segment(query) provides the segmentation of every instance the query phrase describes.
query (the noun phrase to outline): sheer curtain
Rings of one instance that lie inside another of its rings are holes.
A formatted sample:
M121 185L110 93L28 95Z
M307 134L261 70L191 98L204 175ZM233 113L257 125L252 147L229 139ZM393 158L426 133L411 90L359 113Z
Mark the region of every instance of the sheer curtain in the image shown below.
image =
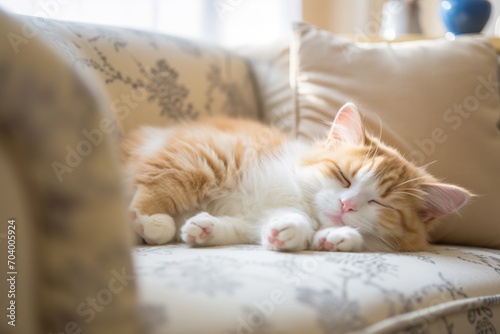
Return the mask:
M290 31L291 23L302 18L301 0L0 0L0 6L12 12L49 18L127 27L157 31L178 36L202 40L226 46L237 46L252 43L267 43L279 38L287 37Z

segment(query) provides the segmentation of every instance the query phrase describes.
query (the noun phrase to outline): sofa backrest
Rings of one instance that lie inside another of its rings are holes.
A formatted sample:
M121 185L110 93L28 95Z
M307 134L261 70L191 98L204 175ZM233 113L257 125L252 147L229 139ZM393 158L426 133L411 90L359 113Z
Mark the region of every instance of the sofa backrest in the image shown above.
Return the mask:
M224 115L257 119L261 114L259 98L255 86L252 70L244 58L218 47L166 35L129 29L61 21L25 18L38 25L38 30L49 42L53 48L63 55L73 65L95 77L95 81L110 99L109 109L113 111L125 133L141 125L161 126L212 115Z
M248 59L254 73L256 85L262 108L262 118L264 122L273 126L283 131L288 134L291 134L294 127L294 114L292 90L290 86L290 41L287 39L278 40L271 44L259 45L250 45L243 47L239 47L233 51Z

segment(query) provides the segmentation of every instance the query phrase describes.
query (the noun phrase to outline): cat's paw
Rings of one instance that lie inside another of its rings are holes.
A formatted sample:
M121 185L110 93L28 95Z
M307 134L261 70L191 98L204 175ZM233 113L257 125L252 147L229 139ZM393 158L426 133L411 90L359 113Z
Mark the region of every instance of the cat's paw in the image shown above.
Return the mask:
M261 233L262 243L265 247L271 250L282 251L299 251L307 249L311 239L311 228L309 223L306 218L301 215L293 214L285 214L285 215L272 218L263 228Z
M175 223L172 217L166 214L143 215L132 210L130 214L133 221L133 229L148 245L160 245L168 243L174 238L176 229L175 228Z
M218 219L205 212L202 212L191 218L187 220L183 227L181 229L181 239L190 245L195 246L200 246L207 245L213 237L213 230L215 225Z
M347 226L337 228L327 228L318 231L314 237L312 247L313 250L322 251L329 251L352 252L361 251L363 246L363 239L361 235L357 230Z

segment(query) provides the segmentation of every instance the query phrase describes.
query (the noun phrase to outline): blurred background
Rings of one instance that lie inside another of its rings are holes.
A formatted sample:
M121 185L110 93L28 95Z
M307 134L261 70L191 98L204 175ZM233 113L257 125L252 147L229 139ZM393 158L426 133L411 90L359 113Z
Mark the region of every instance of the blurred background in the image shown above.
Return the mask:
M304 20L336 33L357 34L377 34L382 23L387 17L384 13L384 6L388 0L0 0L0 5L11 11L23 14L66 20L136 28L157 31L179 36L206 41L228 47L249 44L266 43L285 37L289 34L291 21ZM439 11L442 0L391 0L394 2L418 4L418 12L409 14L418 16L421 32L430 36L443 36L445 31ZM491 0L492 9L490 18L482 32L489 35L500 35L500 0Z

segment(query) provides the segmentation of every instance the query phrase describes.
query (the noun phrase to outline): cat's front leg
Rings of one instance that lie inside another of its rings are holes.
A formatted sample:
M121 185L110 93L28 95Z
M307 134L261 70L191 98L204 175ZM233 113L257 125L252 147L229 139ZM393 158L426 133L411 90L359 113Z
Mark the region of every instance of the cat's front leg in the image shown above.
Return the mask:
M211 246L228 245L249 243L252 233L249 225L243 218L226 216L220 217L215 217L206 212L202 212L187 220L181 229L181 239L185 242L192 246Z
M160 245L165 244L173 240L176 231L174 219L169 215L161 213L150 215L142 214L136 209L131 208L130 211L130 217L133 222L133 228L136 234L144 240L148 245Z
M153 187L139 186L135 193L129 208L129 212L132 223L133 229L147 244L154 245L161 245L172 241L175 238L176 228L174 220L165 209L164 197L154 193Z
M312 245L312 250L322 251L359 252L363 247L363 238L357 229L347 226L342 227L334 227L322 229L315 234Z
M261 243L267 248L271 250L282 251L299 251L307 249L312 241L313 232L313 222L307 214L299 210L292 208L282 208L273 210L267 213L261 223Z

